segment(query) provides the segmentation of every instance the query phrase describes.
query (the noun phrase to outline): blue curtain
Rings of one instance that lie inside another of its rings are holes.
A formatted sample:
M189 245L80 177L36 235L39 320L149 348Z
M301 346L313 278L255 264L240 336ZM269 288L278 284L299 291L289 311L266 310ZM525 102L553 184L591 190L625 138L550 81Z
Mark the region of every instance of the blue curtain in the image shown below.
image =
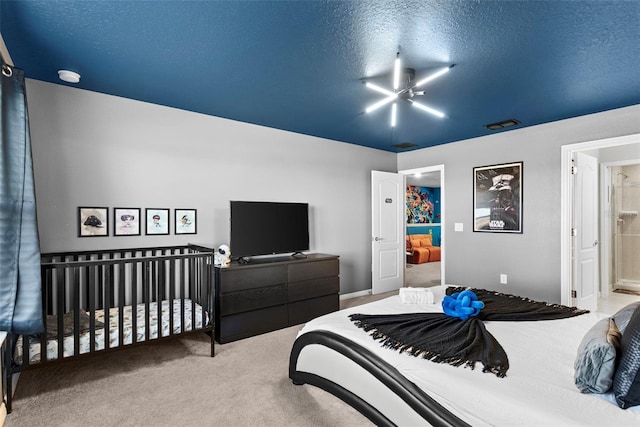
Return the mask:
M20 334L36 333L43 331L39 242L36 218L36 208L29 126L24 77L23 71L10 66L2 62L2 72L0 76L0 260L0 330Z

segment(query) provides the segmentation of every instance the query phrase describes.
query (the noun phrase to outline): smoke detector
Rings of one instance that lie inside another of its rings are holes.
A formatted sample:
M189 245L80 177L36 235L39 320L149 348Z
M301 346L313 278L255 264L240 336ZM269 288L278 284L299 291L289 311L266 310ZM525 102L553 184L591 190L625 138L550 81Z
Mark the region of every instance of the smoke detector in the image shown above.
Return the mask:
M79 74L72 71L66 70L59 70L58 73L60 79L66 82L71 83L78 83L80 80L80 76Z

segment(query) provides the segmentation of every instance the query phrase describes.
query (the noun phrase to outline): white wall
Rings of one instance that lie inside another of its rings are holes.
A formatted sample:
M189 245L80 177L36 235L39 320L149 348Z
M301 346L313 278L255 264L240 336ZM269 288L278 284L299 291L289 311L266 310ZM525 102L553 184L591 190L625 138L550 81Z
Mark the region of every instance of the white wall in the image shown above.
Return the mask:
M229 241L229 200L252 200L308 202L310 206L310 251L341 255L341 294L371 288L370 259L370 170L396 171L396 154L248 124L28 79L27 85L40 238L42 252L154 246L190 243L218 246ZM109 237L77 237L77 206L107 206L111 218L113 207L165 208L181 208L198 209L198 235L173 235L160 236L114 236L111 227Z
M445 277L446 283L492 289L560 303L560 244L561 146L576 143L632 134L640 132L640 105L629 107L546 124L404 153L398 154L398 170L441 164L445 164L446 254ZM523 161L523 234L506 234L473 232L473 167ZM508 285L499 284L500 273L508 274ZM454 223L464 223L464 232L454 232Z
M598 157L600 163L607 163L611 162L633 160L640 161L640 144L629 144L603 149L599 149L596 157Z

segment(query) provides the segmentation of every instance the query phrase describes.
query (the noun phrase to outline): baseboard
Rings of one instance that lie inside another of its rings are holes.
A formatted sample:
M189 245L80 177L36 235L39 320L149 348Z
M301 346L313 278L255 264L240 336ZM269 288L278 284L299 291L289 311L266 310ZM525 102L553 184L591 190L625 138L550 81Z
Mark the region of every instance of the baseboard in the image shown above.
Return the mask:
M366 289L368 290L359 291L351 293L345 294L341 294L340 296L340 300L352 299L353 298L372 295L370 294L372 293L371 289Z

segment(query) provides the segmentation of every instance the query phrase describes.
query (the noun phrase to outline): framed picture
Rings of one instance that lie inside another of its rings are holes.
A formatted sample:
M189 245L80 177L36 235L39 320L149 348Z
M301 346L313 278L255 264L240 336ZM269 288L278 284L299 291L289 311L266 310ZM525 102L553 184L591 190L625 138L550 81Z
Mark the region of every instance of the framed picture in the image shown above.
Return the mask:
M108 228L108 207L78 207L78 237L103 237L109 235Z
M169 209L165 209L147 208L145 213L146 221L146 235L169 235Z
M406 194L406 221L408 226L422 225L432 223L440 223L440 188L432 188L423 186L407 185Z
M140 225L141 224L140 217L140 208L113 208L114 216L114 236L137 236L141 234Z
M522 233L522 180L523 162L512 163L474 168L474 188L473 197L474 231L481 232L514 233Z
M197 213L196 209L175 209L175 234L196 234L197 226Z

